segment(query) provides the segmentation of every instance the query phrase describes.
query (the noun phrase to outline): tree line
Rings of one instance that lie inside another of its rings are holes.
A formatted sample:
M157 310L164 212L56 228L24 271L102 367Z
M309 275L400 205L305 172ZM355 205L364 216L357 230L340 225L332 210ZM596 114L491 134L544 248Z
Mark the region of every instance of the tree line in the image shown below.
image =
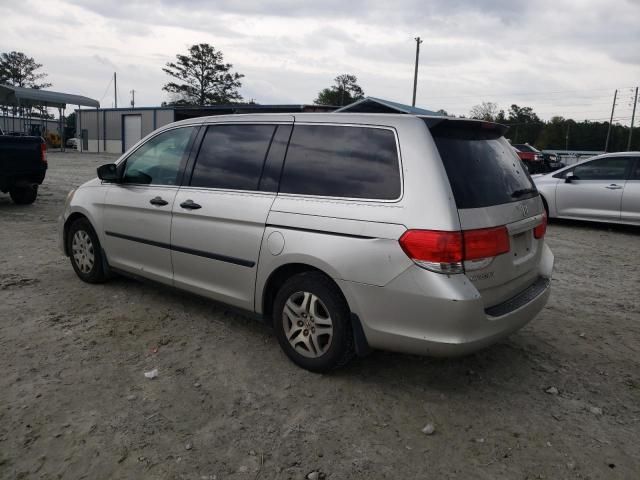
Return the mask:
M205 105L255 103L255 100L245 101L240 92L244 75L233 70L233 64L225 62L223 53L210 44L200 43L188 48L186 54L177 54L175 61L167 63L162 69L171 79L162 88L170 97L163 105ZM609 122L577 121L554 115L549 121L541 120L531 107L512 104L507 113L492 102L484 102L473 107L469 113L470 118L499 122L511 127L506 136L514 143L528 143L540 149L575 150L604 150ZM45 81L47 74L40 71L43 66L22 52L14 51L0 54L0 83L30 88L46 88L52 85ZM313 102L320 105L343 106L364 98L365 94L355 75L345 73L335 77L333 85L321 90ZM608 151L622 151L627 149L629 127L615 123L611 128ZM640 128L634 128L631 150L640 150ZM42 109L39 115L49 115ZM34 115L33 111L24 113ZM447 111L440 110L445 116Z
M492 102L484 102L473 107L469 113L469 118L498 122L509 126L510 128L506 135L514 144L528 143L540 149L604 151L610 122L596 122L588 120L577 121L559 116L554 116L548 121L541 120L531 107L523 107L512 104L507 112L498 108L497 104ZM613 152L620 151L626 151L631 127L614 123L611 127L607 151ZM634 127L630 150L640 150L640 127Z

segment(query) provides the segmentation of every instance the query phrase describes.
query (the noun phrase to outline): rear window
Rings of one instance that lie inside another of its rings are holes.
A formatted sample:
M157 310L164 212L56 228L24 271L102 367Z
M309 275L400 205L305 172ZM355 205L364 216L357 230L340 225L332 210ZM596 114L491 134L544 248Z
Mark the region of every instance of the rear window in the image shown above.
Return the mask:
M313 125L295 125L286 156L279 192L286 193L337 197L394 200L400 198L401 186L398 153L395 136L391 130L378 128L345 126Z
M470 127L468 121L463 128L451 125L452 122L443 122L430 129L441 157L449 179L458 209L463 209L485 207L519 201L539 195L525 167L507 140L498 132L480 128L480 124Z
M521 144L514 144L513 147L522 152L537 153L538 151L530 146L529 145Z

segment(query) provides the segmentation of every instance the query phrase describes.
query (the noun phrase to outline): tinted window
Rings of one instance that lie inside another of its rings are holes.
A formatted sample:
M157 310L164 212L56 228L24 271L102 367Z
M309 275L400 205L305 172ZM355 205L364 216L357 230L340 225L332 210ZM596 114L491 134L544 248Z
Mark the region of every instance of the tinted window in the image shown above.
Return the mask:
M292 125L278 125L270 146L260 182L259 187L261 191L277 192L284 158L291 133Z
M584 164L576 166L573 171L573 175L580 180L622 180L626 179L626 171L631 159L630 157L613 157L590 161Z
M156 136L145 143L129 156L126 161L123 182L128 183L166 185L178 185L178 175L181 170L181 164L186 154L190 139L195 127L186 127L167 131Z
M294 127L286 158L279 192L311 195L392 200L400 197L401 187L399 164L395 136L391 130L374 128L318 125L299 125Z
M508 203L533 197L538 194L525 167L507 140L495 131L485 131L475 126L457 127L444 122L430 129L447 173L458 209L477 208Z
M635 165L631 173L630 179L636 180L640 180L640 158L636 158Z
M270 143L276 127L275 125L221 125L209 127L203 140L195 165L190 185L199 187L233 189L242 190L257 190L263 167Z

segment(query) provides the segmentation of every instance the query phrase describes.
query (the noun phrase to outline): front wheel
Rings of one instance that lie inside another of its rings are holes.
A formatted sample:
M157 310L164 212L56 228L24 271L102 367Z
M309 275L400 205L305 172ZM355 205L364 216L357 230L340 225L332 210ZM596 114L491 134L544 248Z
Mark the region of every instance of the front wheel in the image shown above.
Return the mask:
M275 297L273 316L275 332L282 349L292 361L301 367L311 371L321 373L346 365L355 355L353 335L350 319L350 310L337 286L326 276L318 272L304 272L289 278L282 286Z
M108 278L104 270L104 264L102 250L97 235L88 220L83 217L74 221L69 229L67 237L67 248L73 268L80 279L88 283L99 283L104 282Z
M11 189L9 193L14 203L20 205L24 205L31 204L37 199L38 186L34 185L32 186L31 185L24 187L16 187Z

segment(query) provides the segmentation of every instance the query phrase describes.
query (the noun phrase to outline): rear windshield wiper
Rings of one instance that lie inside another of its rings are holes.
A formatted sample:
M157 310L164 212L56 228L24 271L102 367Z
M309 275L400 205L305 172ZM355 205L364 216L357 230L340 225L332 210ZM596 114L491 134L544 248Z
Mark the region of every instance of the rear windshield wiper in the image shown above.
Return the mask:
M529 194L537 194L538 192L536 188L527 188L523 189L515 190L511 195L511 197L516 198Z

